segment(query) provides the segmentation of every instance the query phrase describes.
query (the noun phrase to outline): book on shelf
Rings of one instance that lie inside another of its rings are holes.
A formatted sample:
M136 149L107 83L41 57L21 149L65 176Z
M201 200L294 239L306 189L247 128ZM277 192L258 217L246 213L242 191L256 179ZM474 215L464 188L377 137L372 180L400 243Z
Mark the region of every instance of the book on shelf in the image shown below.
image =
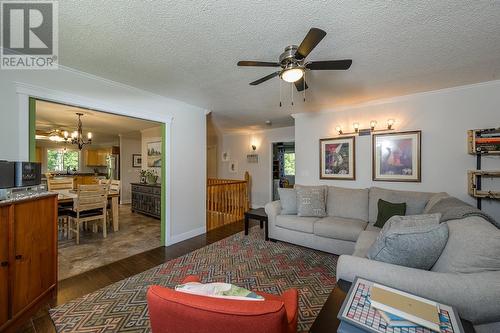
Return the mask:
M374 283L371 289L370 304L375 308L409 321L437 332L440 332L439 305L435 302L388 287Z

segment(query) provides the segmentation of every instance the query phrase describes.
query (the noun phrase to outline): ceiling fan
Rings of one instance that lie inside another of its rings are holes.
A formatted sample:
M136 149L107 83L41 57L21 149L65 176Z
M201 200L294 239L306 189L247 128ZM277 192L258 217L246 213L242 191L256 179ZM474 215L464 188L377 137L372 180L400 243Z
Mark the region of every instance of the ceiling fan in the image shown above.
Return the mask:
M284 51L279 57L279 62L242 61L237 62L238 66L273 67L281 67L281 69L262 78L250 83L250 85L257 85L277 76L287 82L294 83L298 91L302 91L308 88L307 84L304 79L304 74L306 70L345 70L349 69L352 63L352 59L324 61L313 61L307 62L305 59L309 54L319 43L325 37L326 32L317 28L311 28L300 45L301 46L293 45L287 46Z

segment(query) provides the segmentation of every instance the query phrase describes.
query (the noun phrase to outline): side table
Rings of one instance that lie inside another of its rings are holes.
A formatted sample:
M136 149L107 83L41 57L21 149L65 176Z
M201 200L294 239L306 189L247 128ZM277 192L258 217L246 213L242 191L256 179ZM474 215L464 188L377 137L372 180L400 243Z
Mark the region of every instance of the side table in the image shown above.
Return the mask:
M265 225L265 241L269 240L268 233L268 218L266 213L265 212L264 208L259 208L257 209L252 209L244 213L245 221L245 235L248 235L249 225L249 219L259 220L260 224L260 228L262 229Z

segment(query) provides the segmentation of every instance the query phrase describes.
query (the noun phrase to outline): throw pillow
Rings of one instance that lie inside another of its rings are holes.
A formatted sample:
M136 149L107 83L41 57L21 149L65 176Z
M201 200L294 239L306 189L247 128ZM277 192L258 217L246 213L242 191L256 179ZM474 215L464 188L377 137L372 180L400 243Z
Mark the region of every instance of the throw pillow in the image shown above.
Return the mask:
M278 188L278 192L282 209L280 214L285 215L296 215L297 213L297 198L296 191L295 189L283 188Z
M431 269L440 256L448 240L448 226L445 224L439 224L439 214L432 214L419 217L415 216L402 217L398 216L394 216L388 221L380 233L375 242L369 250L367 257L370 259L403 266L427 270Z
M241 300L264 300L264 297L260 296L253 292L244 288L240 287L227 283L209 283L205 284L197 282L190 282L185 284L177 285L175 288L176 291L192 294L211 297L232 299Z
M377 219L374 225L377 227L382 228L389 218L397 215L404 216L406 212L406 203L393 203L386 201L382 199L379 199L378 204L378 210Z
M326 190L326 186L299 186L296 191L297 195L297 210L298 216L307 217L322 217L326 216L326 196L325 194Z
M473 273L487 271L500 271L500 230L492 224L480 217L473 216L457 220L451 220L442 224L448 224L449 230L449 239L441 255L434 266L432 267L432 271L438 272L455 273Z

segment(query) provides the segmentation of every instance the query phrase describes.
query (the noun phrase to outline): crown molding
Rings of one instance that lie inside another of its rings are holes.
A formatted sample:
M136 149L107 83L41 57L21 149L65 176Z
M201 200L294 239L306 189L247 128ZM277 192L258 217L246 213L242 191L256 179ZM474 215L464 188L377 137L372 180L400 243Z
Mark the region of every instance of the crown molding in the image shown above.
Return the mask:
M466 90L479 87L500 85L500 80L494 80L490 81L485 81L471 84L452 87L435 90L421 92L373 100L355 104L335 107L315 112L305 112L290 114L295 119L301 118L313 115L334 113L352 110L353 109L375 106L411 100L420 97L429 96L439 94L443 94Z

